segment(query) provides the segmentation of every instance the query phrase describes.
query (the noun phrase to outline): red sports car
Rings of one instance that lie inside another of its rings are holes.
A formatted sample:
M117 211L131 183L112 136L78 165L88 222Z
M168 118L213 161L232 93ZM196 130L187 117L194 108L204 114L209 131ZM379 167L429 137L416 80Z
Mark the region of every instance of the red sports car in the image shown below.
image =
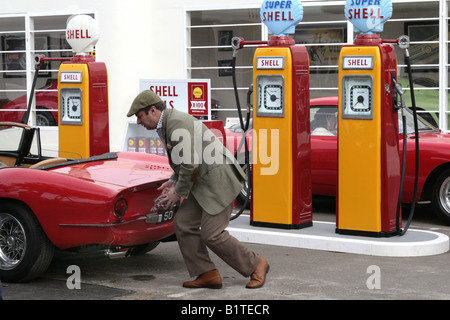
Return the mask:
M170 239L174 235L173 221L174 211L160 209L153 201L160 193L157 188L171 176L172 171L165 157L149 154L129 152L114 152L85 159L68 159L44 157L40 147L39 129L16 123L0 123L0 278L6 282L20 282L30 280L42 274L50 264L55 249L68 250L105 250L109 253L128 250L132 254L145 252L153 248L161 241Z
M445 134L419 117L419 141L420 145L419 152L420 162L417 199L421 202L431 202L434 213L446 222L450 224L450 134ZM311 99L310 104L312 191L314 195L336 196L337 186L337 130L338 96ZM402 199L403 203L411 203L413 196L415 161L415 150L414 127L412 113L408 111L407 116L407 155L405 183ZM237 146L242 138L240 131L240 125L236 125L226 130L228 146ZM402 153L403 137L402 132L399 132L399 143L400 154ZM245 187L240 196L242 200L249 191ZM242 148L238 153L242 160ZM402 125L398 124L401 131Z
M419 116L419 174L417 199L421 202L431 202L433 212L447 223L450 223L450 135L442 133ZM337 184L337 125L338 97L313 98L310 103L311 107L311 152L312 182L313 194L335 196ZM415 141L413 117L408 108L406 113L407 125L407 151L405 181L402 199L403 203L410 203L413 199L415 168ZM326 133L315 124L322 121L325 115L328 127ZM403 148L403 132L399 132L399 148L401 156ZM402 123L398 124L402 131ZM398 121L401 122L401 116Z

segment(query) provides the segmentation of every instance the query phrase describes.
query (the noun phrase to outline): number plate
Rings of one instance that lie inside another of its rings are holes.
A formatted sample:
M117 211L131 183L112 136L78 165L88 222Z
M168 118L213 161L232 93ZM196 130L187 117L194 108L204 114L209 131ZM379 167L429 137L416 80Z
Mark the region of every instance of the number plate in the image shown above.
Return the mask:
M166 223L172 221L178 208L179 207L175 206L171 209L166 209L168 210L162 209L158 209L158 213L146 214L146 223L158 223L156 224Z

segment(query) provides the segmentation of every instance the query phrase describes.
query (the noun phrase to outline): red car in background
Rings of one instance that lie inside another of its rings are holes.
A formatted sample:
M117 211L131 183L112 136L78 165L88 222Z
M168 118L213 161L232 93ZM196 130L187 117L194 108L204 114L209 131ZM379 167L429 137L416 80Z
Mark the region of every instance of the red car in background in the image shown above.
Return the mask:
M433 212L445 222L450 224L450 134L445 134L424 120L419 115L419 140L420 146L419 151L420 163L417 200L421 202L431 202ZM337 138L338 96L310 99L311 145L312 194L316 195L336 196L337 188ZM410 203L413 198L415 167L415 145L414 128L412 112L407 109L407 149L406 172L404 188L402 199L403 203ZM226 130L227 140L237 139L237 142L227 142L231 145L238 145L242 137L239 124ZM403 148L403 134L399 131L399 147L401 156ZM248 185L241 192L240 199L243 199L248 192ZM238 153L238 157L242 159L242 149ZM402 123L398 126L402 130ZM250 138L252 133L247 133Z
M40 90L46 90L44 91L38 91L35 93L36 107L39 111L36 112L36 126L54 126L58 125L58 102L57 81L55 81ZM0 108L0 121L21 123L27 109L27 96L25 95L7 103ZM14 110L21 109L21 111L16 111ZM10 111L3 111L5 110L12 110Z

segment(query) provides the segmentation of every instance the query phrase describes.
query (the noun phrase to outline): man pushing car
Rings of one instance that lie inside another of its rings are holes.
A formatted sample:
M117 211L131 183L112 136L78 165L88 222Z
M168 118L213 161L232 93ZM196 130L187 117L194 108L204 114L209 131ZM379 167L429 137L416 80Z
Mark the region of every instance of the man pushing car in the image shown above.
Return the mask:
M267 260L247 248L225 230L229 222L235 198L242 189L245 175L236 160L206 126L190 115L174 109L168 109L160 97L150 90L145 90L135 98L127 115L129 117L136 115L137 123L149 130L156 130L167 151L169 163L174 172L171 178L159 188L162 192L158 199L169 209L182 199L183 200L174 219L175 230L180 250L189 273L196 280L183 282L183 286L189 288L209 288L218 289L222 287L222 278L208 254L208 248L242 275L250 278L246 288L259 288L264 285L269 266ZM204 137L210 137L206 142ZM207 160L204 155L210 155Z

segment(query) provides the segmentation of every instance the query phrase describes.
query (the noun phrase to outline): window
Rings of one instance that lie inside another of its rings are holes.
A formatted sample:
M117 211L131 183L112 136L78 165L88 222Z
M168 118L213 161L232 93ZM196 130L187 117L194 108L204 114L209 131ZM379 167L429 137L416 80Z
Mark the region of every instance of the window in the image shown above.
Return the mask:
M264 28L259 17L260 7L254 8L201 10L195 9L187 11L189 24L187 28L187 78L202 78L211 79L211 92L212 98L216 103L218 108L212 108L212 118L224 120L228 117L237 117L236 105L231 74L231 65L232 57L231 40L235 35L250 41L257 41L268 38L264 33ZM253 66L253 57L256 46L249 46L239 52L236 59L236 79L242 108L246 108L246 101L247 91L252 82Z
M310 65L310 98L329 96L338 94L338 78L339 56L342 46L348 43L348 23L344 14L344 8L345 2L339 4L323 1L320 3L304 3L304 13L302 22L296 26L296 31L294 37L296 44L301 44L306 46L309 55Z
M439 11L440 1L436 0L430 0L428 1L401 1L393 2L393 15L387 22L384 27L384 31L380 36L384 39L395 39L403 34L410 37L410 46L408 50L410 58L412 73L416 105L419 109L418 113L424 116L430 115L434 118L435 122L439 123L439 113L440 103L439 92L441 72L440 64L444 62L440 54L440 36L439 32L440 24ZM402 86L405 92L405 102L408 107L412 106L411 100L410 87L406 65L405 52L397 46L395 47L397 57L398 69L397 80ZM442 122L442 129L447 130L446 125Z
M22 122L27 108L35 71L34 55L43 55L47 57L70 57L74 54L65 39L66 22L70 15L46 15L42 14L36 15L22 14L24 15L0 15L0 121L7 121ZM57 78L60 61L50 61L43 64L39 70L31 112L28 124L40 126L56 126L58 117L57 90Z
M411 44L409 51L412 69L417 107L421 108L419 113L430 115L444 132L450 132L448 104L449 50L448 32L449 0L393 0L393 16L386 23L380 36L384 39L395 39L404 34L410 36ZM267 34L267 28L261 23L259 15L260 7L248 7L215 9L199 8L187 10L187 78L211 78L213 98L220 102L220 108L213 112L216 118L223 120L237 116L230 69L232 54L228 41L234 36L239 36L247 40L266 40L271 36ZM346 20L344 13L345 1L302 1L304 12L302 21L297 27L293 36L297 44L304 44L308 50L310 62L310 98L334 95L338 95L338 75L339 53L343 45L352 43L355 36L351 23ZM241 105L245 108L247 90L252 81L252 70L254 47L240 50L237 57L237 80ZM398 64L398 80L404 88L407 107L411 105L408 77L403 50L395 46Z

